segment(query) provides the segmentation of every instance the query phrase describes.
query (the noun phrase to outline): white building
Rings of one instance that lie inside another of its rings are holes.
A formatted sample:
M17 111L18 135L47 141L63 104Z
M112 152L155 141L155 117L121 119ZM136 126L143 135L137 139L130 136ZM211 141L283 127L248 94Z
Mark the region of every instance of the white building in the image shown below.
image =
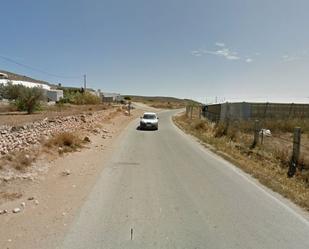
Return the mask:
M6 85L7 84L10 82L11 83L14 85L22 85L26 87L32 88L35 87L42 88L44 91L48 100L48 101L52 101L56 102L63 98L63 90L59 90L53 89L47 84L36 82L27 81L23 80L15 80L9 79L9 78L8 74L1 72L0 73L0 84Z
M32 88L33 87L39 87L45 90L49 90L52 88L49 85L41 83L30 82L28 81L15 80L11 80L3 78L1 78L2 73L0 73L0 84L4 84L5 85L9 82L10 82L14 85L21 85Z

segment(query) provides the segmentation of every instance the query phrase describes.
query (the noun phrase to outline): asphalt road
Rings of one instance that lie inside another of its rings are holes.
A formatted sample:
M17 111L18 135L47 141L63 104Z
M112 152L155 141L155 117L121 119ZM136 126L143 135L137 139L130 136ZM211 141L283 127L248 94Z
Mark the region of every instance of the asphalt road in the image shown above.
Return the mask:
M133 248L146 249L150 248L197 249L232 249L236 248L251 249L309 249L309 220L280 198L260 186L229 163L205 149L191 138L184 134L172 124L171 117L173 111L160 113L160 126L158 131L142 131L136 130L138 120L129 125L123 135L118 148L111 160L103 171L98 181L72 225L70 231L59 248L68 249L124 249Z

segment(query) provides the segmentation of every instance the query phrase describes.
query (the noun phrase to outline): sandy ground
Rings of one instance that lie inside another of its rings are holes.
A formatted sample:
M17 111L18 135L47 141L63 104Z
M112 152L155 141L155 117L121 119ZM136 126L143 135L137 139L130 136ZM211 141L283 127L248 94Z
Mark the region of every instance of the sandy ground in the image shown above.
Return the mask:
M100 135L90 135L91 143L86 146L88 147L76 152L68 154L50 162L46 162L49 168L48 173L43 173L33 181L28 180L13 182L15 189L19 189L23 194L21 198L0 204L0 210L7 209L9 214L0 215L0 248L11 249L15 249L54 248L57 243L65 234L73 218L78 212L80 208L96 181L99 174L104 168L104 162L111 156L111 152L116 149L117 140L121 139L122 132L126 127L130 121L141 115L143 111L135 109L130 117L126 116L121 113L102 125L104 129L110 131L105 139ZM12 210L17 207L21 208L21 213L12 214ZM69 171L70 175L63 175L63 171ZM24 201L25 207L21 206Z
M10 112L4 111L0 103L0 126L4 125L17 126L23 125L31 122L43 120L44 118L48 118L53 119L51 118L61 117L79 114L86 112L90 112L95 111L112 109L112 106L108 104L94 105L71 105L67 104L63 106L57 106L57 105L46 107L44 111L36 112L32 114L28 115L24 112Z

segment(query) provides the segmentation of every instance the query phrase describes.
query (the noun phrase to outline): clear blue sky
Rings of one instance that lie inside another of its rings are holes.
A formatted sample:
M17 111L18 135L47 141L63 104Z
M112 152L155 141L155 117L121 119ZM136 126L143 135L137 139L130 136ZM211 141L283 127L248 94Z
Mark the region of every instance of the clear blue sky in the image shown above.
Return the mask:
M76 79L57 78L24 68L4 60L0 59L0 69L7 70L54 82L61 82L65 85L81 86L83 73L87 73L89 87L127 94L154 95L164 95L197 99L202 101L213 100L215 96L228 100L289 101L309 101L309 31L309 1L303 0L212 0L112 0L108 1L100 0L47 0L10 1L2 1L0 19L1 29L0 55L8 57L17 61L55 74L69 76L81 76Z

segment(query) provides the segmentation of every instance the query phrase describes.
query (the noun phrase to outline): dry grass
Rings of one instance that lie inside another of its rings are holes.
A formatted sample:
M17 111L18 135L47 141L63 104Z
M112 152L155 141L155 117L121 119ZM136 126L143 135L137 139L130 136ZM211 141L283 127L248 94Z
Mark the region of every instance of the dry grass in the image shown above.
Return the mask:
M0 113L16 112L17 111L17 107L14 105L7 103L0 102Z
M82 139L76 133L64 132L65 133L60 133L49 139L45 141L42 141L42 147L38 148L32 148L31 150L27 150L12 152L0 158L0 169L7 168L13 168L19 171L26 171L28 167L29 167L39 158L43 155L51 155L56 156L64 153L73 152L80 148L85 144L90 142L89 136Z
M18 199L22 197L22 194L21 193L13 192L5 192L1 191L0 194L0 199L3 199L8 201L12 201Z
M294 118L296 119L283 119L285 120L279 119L268 119L260 120L260 124L261 128L270 129L272 132L277 133L292 133L295 127L301 127L303 133L305 133L309 135L309 119L300 119ZM250 120L252 121L243 121L238 123L238 126L241 131L246 132L252 132L253 130L254 124L254 120Z
M62 153L76 151L77 149L82 147L82 145L84 142L79 136L74 133L68 132L65 132L57 134L52 138L50 139L45 142L44 146L50 148L58 148L59 153Z
M175 123L182 129L188 133L193 135L201 140L208 147L256 178L263 184L286 197L290 199L297 204L309 210L309 171L307 170L297 171L296 175L292 178L287 178L287 168L289 159L289 153L285 150L279 149L276 151L269 151L259 146L254 149L250 149L250 142L252 142L252 137L240 132L231 125L227 127L223 124L215 125L207 121L197 120L191 120L184 115L175 117L174 118Z
M4 168L4 166L8 166L14 168L19 171L25 171L28 167L32 165L33 162L35 162L38 156L39 152L38 150L32 149L33 150L19 151L13 152L5 156L1 157L0 162L0 169Z

